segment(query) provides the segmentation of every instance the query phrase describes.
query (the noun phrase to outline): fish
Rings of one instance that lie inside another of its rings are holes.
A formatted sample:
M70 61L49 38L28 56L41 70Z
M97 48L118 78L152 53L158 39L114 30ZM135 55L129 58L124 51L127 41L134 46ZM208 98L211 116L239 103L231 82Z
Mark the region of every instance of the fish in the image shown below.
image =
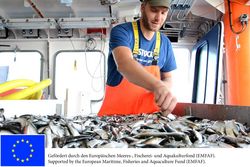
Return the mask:
M236 148L249 148L250 142L250 128L246 125L233 120L212 120L200 118L192 116L177 116L172 114L166 117L158 113L134 115L119 115L99 117L96 115L92 115L86 116L78 115L72 118L69 118L58 115L33 115L29 114L20 116L16 116L9 118L4 117L4 112L0 113L0 134L45 134L46 144L46 148Z

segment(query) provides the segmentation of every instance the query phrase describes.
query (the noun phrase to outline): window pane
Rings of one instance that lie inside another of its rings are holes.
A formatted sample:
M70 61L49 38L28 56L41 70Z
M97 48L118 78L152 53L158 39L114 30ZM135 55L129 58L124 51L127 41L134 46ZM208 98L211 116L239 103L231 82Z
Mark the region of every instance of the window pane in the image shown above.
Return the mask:
M105 79L104 75L105 72L104 67L105 61L103 52L97 51L92 51L90 52L61 52L56 56L55 65L55 97L58 99L65 99L67 90L79 91L84 94L88 94L88 97L92 100L99 100L103 98L104 92Z
M190 53L188 49L184 48L174 48L174 52L177 65L177 68L174 73L173 78L173 91L177 98L178 102L191 102L191 91L189 83L189 74L190 68L189 70L190 64Z
M39 82L41 78L41 63L42 57L40 53L38 52L0 52L0 69L1 71L0 82L3 82L18 79L29 79L34 81Z
M206 84L207 68L207 45L205 45L201 48L200 52L199 63L198 71L198 75L197 92L197 101L195 102L200 103L204 103L205 98Z
M216 94L217 88L217 82L218 71L217 66L219 62L218 54L211 51L209 55L208 62L207 80L206 93L206 98L205 103L209 104L213 104L215 101Z

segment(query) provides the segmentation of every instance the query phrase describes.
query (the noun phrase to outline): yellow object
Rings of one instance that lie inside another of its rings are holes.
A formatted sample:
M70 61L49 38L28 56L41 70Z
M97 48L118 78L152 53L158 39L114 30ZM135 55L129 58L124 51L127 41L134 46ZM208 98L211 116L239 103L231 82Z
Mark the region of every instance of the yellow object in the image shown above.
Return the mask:
M138 55L139 53L139 33L138 29L137 22L133 21L135 22L132 22L132 24L134 35L134 43L133 54L134 54Z
M37 83L31 80L15 80L6 82L2 84L0 84L0 93L2 93L8 91L12 89L16 89L22 87L27 87L27 88L3 97L0 97L0 100L14 100L33 99L40 99L42 95L42 90L50 85L51 85L52 81L50 79L46 79L42 81L38 83Z
M156 44L154 50L154 56L158 56L160 51L160 41L161 37L160 36L160 32L157 31L156 36Z
M29 87L35 84L37 82L35 82L31 80L27 80L21 79L23 80L18 79L20 80L14 80L2 83L1 85L0 83L0 93L2 93L10 90L13 89L21 87Z

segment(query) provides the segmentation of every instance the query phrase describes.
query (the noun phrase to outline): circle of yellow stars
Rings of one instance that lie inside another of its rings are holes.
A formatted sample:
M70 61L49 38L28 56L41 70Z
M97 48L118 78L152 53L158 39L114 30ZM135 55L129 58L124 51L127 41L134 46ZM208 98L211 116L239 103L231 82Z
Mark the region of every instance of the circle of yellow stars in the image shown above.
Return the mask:
M12 153L14 159L15 158L16 161L19 162L23 163L26 162L30 161L31 160L29 159L33 157L33 153L35 150L33 149L33 145L31 144L29 140L20 139L22 140L17 140L16 143L15 142L12 146L12 151L11 149ZM25 144L29 147L30 151L27 157L23 158L20 158L16 153L16 148L17 148L19 144L22 144L20 143Z

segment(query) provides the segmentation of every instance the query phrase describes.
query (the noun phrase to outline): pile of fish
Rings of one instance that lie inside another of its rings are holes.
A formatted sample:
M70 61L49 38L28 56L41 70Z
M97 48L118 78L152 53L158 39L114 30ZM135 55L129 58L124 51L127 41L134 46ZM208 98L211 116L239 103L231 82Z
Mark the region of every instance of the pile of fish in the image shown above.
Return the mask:
M28 115L24 115L17 117L9 118L5 118L3 113L0 113L0 134L45 134L46 138L46 147L49 148L215 148L219 147L226 148L231 147L250 148L250 128L234 120L216 121L189 116L178 117L171 114L167 117L165 117L158 113L153 114L122 116L110 116L106 117L88 116L78 116L71 118L66 118L56 115L44 116Z

